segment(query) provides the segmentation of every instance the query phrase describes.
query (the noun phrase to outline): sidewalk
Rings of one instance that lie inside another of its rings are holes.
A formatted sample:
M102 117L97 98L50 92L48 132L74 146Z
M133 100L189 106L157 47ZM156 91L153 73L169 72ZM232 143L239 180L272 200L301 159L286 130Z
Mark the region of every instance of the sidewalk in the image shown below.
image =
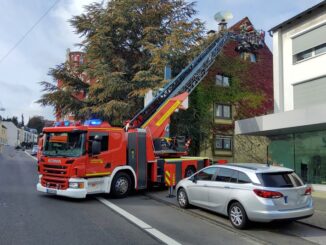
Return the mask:
M318 227L326 230L326 192L322 191L314 191L312 194L315 204L315 212L313 216L309 218L300 220L299 222L301 222Z
M313 216L309 218L297 221L303 223L326 230L326 192L322 191L314 191L312 195L315 203L315 212ZM176 197L170 198L166 197L168 196L168 191L167 189L165 190L160 190L150 191L146 193L146 195L158 201L163 202L169 205L178 206L177 202ZM200 212L200 215L205 215L205 212ZM222 221L222 223L227 223L228 221L229 220L224 221L226 222ZM175 190L174 190L173 194L176 195ZM210 214L207 214L208 219L209 218ZM195 213L199 213L197 212L194 210Z

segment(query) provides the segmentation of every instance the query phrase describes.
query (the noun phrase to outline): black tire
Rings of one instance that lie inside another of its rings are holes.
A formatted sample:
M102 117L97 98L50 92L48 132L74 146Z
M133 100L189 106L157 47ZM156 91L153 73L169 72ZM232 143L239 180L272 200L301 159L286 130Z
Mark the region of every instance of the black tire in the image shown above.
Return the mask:
M228 211L229 219L231 223L233 226L234 227L238 229L243 229L247 228L249 224L249 220L245 211L245 210L242 205L238 202L235 202L231 204Z
M125 197L130 193L131 189L131 179L129 175L129 174L122 172L118 172L114 177L112 182L111 185L111 192L114 197L119 198L123 198Z
M190 166L186 168L184 176L185 178L189 177L195 173L196 171L195 167L191 166Z
M189 203L188 199L187 194L184 188L179 188L178 192L177 193L177 200L180 207L184 209L188 208L190 206Z

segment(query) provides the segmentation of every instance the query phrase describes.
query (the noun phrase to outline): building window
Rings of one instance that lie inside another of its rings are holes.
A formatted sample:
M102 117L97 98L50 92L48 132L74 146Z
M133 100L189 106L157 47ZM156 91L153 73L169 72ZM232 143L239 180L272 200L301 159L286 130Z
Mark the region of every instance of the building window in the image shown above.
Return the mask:
M241 52L240 56L243 60L253 62L251 63L256 63L257 61L257 57L255 53L247 52Z
M109 137L108 133L102 132L91 132L89 138L89 151L91 150L92 144L93 139L94 141L95 136L99 136L100 137L101 145L101 152L108 151Z
M216 104L215 107L215 117L220 118L232 119L231 118L231 106L229 105Z
M326 53L326 43L325 43L321 45L320 45L315 48L315 55L317 55L321 54Z
M220 150L224 150L231 151L232 147L232 137L230 136L223 136L217 135L215 138L215 149Z
M230 86L229 77L218 74L217 76L216 74L216 85L219 86L228 87Z
M307 59L312 58L318 55L326 53L326 24L322 24L309 30L299 34L292 38L292 46L293 62L294 64L298 62L303 61Z
M313 48L303 51L293 55L293 60L294 64L307 59L326 53L326 43L322 44Z

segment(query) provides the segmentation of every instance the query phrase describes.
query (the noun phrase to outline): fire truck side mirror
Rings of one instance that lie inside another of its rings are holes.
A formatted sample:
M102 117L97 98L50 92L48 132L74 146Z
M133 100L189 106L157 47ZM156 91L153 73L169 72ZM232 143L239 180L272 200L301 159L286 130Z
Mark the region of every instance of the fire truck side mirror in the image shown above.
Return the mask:
M96 140L92 141L92 155L96 155L100 154L101 150L101 142Z

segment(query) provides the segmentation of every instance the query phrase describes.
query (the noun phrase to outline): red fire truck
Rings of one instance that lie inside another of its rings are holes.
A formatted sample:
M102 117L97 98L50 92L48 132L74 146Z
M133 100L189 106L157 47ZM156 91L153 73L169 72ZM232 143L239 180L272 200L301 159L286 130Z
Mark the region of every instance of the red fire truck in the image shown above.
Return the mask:
M166 169L174 169L175 183L209 164L209 159L204 157L187 157L187 143L185 137L176 137L168 140L163 137L171 115L182 106L183 102L203 78L228 39L235 39L241 44L240 49L253 49L258 48L260 42L258 33L250 36L228 32L224 32L217 37L204 51L163 88L153 101L138 113L123 128L111 127L109 123L97 119L89 120L83 123L66 121L58 122L52 127L44 128L38 163L39 179L37 190L42 192L76 198L85 198L86 194L101 193L111 193L118 197L124 197L133 189L139 190L145 189L150 185L161 184L165 183L164 173Z

